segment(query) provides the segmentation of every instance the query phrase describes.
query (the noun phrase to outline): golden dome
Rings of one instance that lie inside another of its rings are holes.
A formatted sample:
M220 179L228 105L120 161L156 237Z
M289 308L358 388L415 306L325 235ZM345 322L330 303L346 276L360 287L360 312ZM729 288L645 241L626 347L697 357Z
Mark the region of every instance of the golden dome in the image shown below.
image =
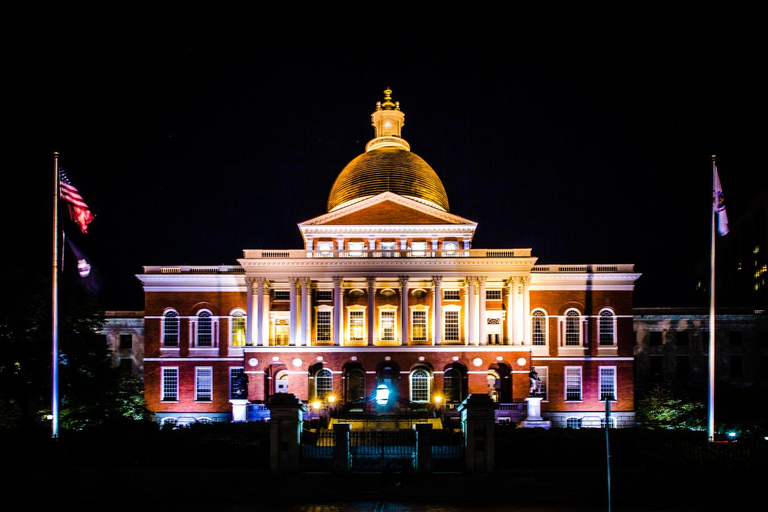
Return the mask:
M419 156L407 150L394 147L383 147L367 151L351 161L339 174L331 190L328 201L328 211L348 203L389 191L396 194L424 201L445 211L449 211L449 203L443 184L433 169Z

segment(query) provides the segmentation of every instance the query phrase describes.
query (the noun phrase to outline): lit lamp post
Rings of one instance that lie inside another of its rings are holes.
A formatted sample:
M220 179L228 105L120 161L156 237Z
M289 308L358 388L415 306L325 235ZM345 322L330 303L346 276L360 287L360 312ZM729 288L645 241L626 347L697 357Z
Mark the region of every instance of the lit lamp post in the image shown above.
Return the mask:
M443 399L444 398L440 395L435 395L433 399L435 404L435 409L436 413L439 413Z
M328 395L326 399L328 404L328 419L329 417L329 420L333 413L335 405L336 400L336 396L331 394L332 395Z

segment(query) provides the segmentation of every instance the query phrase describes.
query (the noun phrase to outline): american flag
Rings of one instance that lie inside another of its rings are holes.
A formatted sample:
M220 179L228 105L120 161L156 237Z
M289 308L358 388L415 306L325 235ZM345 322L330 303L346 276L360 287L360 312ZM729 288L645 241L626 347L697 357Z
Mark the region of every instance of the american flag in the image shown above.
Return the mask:
M63 169L60 169L60 198L68 203L69 210L71 219L77 223L83 233L87 233L87 227L92 221L94 217L90 209L83 199L77 188L73 186Z

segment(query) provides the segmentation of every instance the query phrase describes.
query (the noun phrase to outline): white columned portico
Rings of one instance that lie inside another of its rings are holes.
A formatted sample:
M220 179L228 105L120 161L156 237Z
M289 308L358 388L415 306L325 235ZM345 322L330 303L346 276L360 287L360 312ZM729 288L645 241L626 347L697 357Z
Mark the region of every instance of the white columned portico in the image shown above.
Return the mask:
M408 317L409 313L408 308L408 286L409 276L399 276L400 286L400 298L401 320L401 345L408 345L409 341Z
M256 316L254 308L253 291L255 280L253 277L245 277L246 287L246 307L247 311L246 346L253 346L253 334L255 331L255 322Z
M477 300L476 295L476 277L467 277L468 289L469 289L468 298L468 315L469 319L468 326L469 335L468 342L469 345L478 345L478 339L476 331L476 320L477 316L476 309L476 304Z
M487 337L486 298L485 293L485 288L486 276L481 276L477 278L478 286L478 329L479 333L478 338L478 344L484 345L488 344Z
M260 346L265 345L264 334L264 289L266 278L264 277L256 277L257 294L256 295L256 338L254 341L255 345Z
M368 306L367 319L367 330L368 336L367 345L374 345L375 309L375 277L373 276L366 277L367 283Z
M531 334L530 298L530 283L531 279L530 276L525 276L521 278L522 308L521 314L522 316L523 329L522 338L525 345L532 345Z
M334 288L334 345L341 345L343 337L342 333L343 309L343 301L341 285L343 277L339 276L333 276Z
M310 298L309 287L310 277L300 277L299 280L301 288L301 311L300 334L299 336L303 345L309 346L311 343L311 317Z
M261 335L262 333L262 344L267 347L270 343L270 322L271 300L272 287L268 279L264 284L264 290L262 303L263 307L261 316L262 322Z
M433 276L434 286L433 293L434 297L433 324L433 329L434 333L433 338L433 344L442 344L442 301L441 282L444 277L437 275Z
M297 332L297 320L298 304L296 290L298 281L298 277L288 277L290 286L289 293L289 299L290 315L289 319L290 325L290 344L297 346L301 345L300 339L298 337Z
M513 329L514 320L513 303L513 290L509 279L503 288L504 296L504 301L506 309L506 320L504 336L504 343L508 345L512 345L514 340Z

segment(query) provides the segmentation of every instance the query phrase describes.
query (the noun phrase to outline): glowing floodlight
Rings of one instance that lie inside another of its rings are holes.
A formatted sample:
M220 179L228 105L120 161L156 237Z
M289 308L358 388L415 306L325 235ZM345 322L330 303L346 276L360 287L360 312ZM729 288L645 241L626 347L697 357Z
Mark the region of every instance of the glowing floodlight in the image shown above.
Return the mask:
M328 403L335 403L336 399L335 395L328 395L327 398Z
M386 405L389 399L390 392L385 384L381 384L377 387L375 396L376 398L376 403L379 405Z

